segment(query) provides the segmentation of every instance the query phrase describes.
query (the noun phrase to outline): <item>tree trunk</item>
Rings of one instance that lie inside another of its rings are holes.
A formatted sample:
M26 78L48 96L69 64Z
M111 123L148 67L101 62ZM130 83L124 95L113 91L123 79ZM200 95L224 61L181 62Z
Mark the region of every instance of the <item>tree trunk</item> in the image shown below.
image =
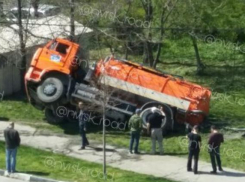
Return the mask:
M198 47L196 39L194 36L191 36L192 41L195 53L195 55L197 63L197 74L202 74L205 68L205 67L201 60Z
M145 41L144 43L144 53L143 62L146 66L147 65L149 64L149 60L147 52L147 45Z
M18 33L19 35L20 51L21 56L19 57L21 57L20 68L21 85L21 91L23 92L25 91L25 87L24 78L26 70L26 51L23 35L22 17L21 4L21 0L18 0L18 23L19 29Z
M153 67L154 60L153 53L152 43L148 41L146 42L147 46L147 50L148 58L150 66L151 67Z
M153 49L151 41L152 40L151 27L149 27L148 32L148 34L145 41L144 42L144 54L143 63L145 64L149 64L150 67L152 67L154 62L153 51ZM153 9L152 2L153 1L149 0L144 1L142 0L142 4L145 11L145 21L151 23L151 22L153 18Z
M159 62L159 58L161 54L162 44L162 42L159 42L158 45L157 54L153 64L153 68L155 69L158 62ZM163 8L161 15L161 31L160 40L163 40L164 30L164 17L165 9Z
M34 16L36 17L40 16L38 14L38 10L39 0L32 0L31 3L34 9Z
M128 57L128 41L126 41L125 46L125 58L127 61Z
M75 41L75 25L74 21L75 23L75 17L74 19L75 14L74 16L75 11L75 7L74 2L76 0L70 0L70 39L71 41Z
M144 56L143 63L149 65L151 68L153 65L154 60L152 46L150 42L146 40L144 43Z

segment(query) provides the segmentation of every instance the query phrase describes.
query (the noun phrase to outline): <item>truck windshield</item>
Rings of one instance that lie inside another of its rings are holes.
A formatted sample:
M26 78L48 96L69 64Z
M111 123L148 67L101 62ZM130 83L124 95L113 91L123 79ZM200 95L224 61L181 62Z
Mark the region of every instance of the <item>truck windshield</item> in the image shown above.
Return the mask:
M65 44L60 43L56 41L55 41L50 45L49 49L51 50L54 50L62 54L65 54L66 55L69 48L69 46Z
M61 43L59 43L56 48L56 51L62 54L67 54L67 49L68 51L69 46Z

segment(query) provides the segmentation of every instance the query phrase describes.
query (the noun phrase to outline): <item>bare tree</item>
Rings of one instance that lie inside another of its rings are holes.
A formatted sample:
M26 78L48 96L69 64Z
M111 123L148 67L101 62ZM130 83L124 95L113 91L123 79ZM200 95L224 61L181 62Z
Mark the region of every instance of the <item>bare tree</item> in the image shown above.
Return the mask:
M34 16L37 17L39 16L38 12L39 2L41 0L31 0L31 4L34 9Z
M75 6L74 1L76 0L70 0L70 40L74 41L75 37L75 25L74 21L75 23L75 17L74 19L75 13Z
M22 11L21 6L22 8L21 1L22 0L18 0L18 22L19 30L18 28L19 38L20 49L21 57L21 65L20 63L21 68L20 75L21 73L20 77L22 78L21 81L21 91L24 91L25 90L24 83L24 77L26 70L26 50L23 36L23 32L22 17Z
M203 70L204 72L205 66L201 60L198 47L197 42L196 36L194 36L190 34L191 39L193 44L195 54L197 65L197 74L202 74Z
M191 13L192 18L189 19L189 24L190 24L192 29L189 34L190 34L190 38L191 38L195 54L197 66L197 74L202 74L205 68L205 66L201 60L198 47L196 35L196 31L195 30L197 26L201 26L199 25L203 22L199 20L202 20L201 16L199 14L199 10L201 5L202 7L203 2L193 2L192 0L188 0L188 4L190 9L188 9L189 13Z
M168 18L174 9L175 6L178 1L179 0L172 1L174 0L169 0L164 3L163 1L162 4L161 10L160 25L160 38L157 44L157 52L155 58L154 57L154 52L153 48L155 44L152 40L153 36L152 29L152 25L156 17L154 17L154 8L152 0L141 0L141 3L145 12L145 21L149 23L149 27L148 28L145 32L144 51L144 57L143 62L154 68L156 68L157 63L159 62L159 58L161 54L161 48L162 50L164 31L164 27L168 19Z

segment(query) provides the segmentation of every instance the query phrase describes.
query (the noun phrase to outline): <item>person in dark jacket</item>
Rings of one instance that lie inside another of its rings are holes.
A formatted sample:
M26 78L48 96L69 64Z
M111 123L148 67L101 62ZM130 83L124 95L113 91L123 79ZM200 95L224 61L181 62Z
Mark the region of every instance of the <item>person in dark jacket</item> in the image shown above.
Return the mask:
M165 117L157 112L158 109L155 107L154 106L151 110L152 114L148 117L148 124L147 128L148 134L152 135L151 136L152 144L152 149L151 153L154 154L155 154L156 146L156 141L158 141L159 147L159 152L161 156L163 153L163 138L162 127L162 123Z
M201 145L201 137L198 133L199 130L197 125L195 125L192 130L192 132L187 135L187 137L189 140L189 152L187 166L187 171L192 171L192 167L191 169L192 163L192 159L194 155L194 174L197 174L198 172L198 162L199 156Z
M209 148L209 152L212 165L213 171L209 172L216 175L217 171L215 158L217 160L217 164L218 164L219 171L223 171L221 164L220 153L220 146L224 141L224 139L223 134L219 133L216 127L217 126L212 125L211 128L211 133L209 137L208 144Z
M11 172L12 173L16 172L16 162L17 148L19 147L20 143L20 137L18 131L14 129L14 124L12 121L9 126L9 127L4 130L4 135L6 146L6 164L7 174L8 176Z
M87 122L89 119L89 117L88 112L87 114L84 110L84 107L83 102L79 102L78 104L79 110L80 108L79 119L79 126L80 134L82 138L82 145L80 149L78 150L82 150L86 148L84 147L90 144L89 143L88 140L86 136L87 126Z

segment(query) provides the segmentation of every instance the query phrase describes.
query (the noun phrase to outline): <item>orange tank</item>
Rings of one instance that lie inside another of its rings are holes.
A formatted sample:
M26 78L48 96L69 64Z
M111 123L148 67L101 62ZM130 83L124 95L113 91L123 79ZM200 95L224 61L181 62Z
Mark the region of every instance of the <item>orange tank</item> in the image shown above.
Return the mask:
M211 94L211 91L208 89L200 86L169 75L164 74L155 70L144 67L138 64L133 63L129 61L123 60L117 60L112 57L105 60L101 60L97 65L95 74L101 81L103 83L110 86L115 88L124 90L128 92L143 96L152 100L158 101L169 105L185 112L185 115L177 114L176 119L180 122L186 122L192 125L199 124L203 121L204 117L209 114L209 106Z

